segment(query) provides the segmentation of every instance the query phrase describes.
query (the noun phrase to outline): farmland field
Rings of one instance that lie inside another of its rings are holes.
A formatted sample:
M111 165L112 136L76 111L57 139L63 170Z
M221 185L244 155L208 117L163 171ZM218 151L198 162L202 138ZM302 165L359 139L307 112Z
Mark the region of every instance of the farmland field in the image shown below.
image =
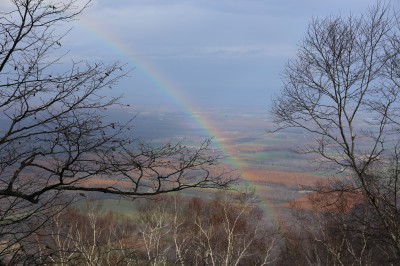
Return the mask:
M132 130L135 137L144 139L156 146L167 142L181 141L189 146L195 146L206 138L213 138L212 150L225 156L221 162L224 166L237 171L234 173L241 177L240 187L246 186L255 189L260 205L265 211L267 216L272 217L268 212L279 213L287 207L289 202L305 195L297 191L302 187L310 185L330 174L318 170L311 157L295 152L299 144L305 144L309 137L299 131L282 131L275 133L268 133L274 127L267 119L267 110L248 111L229 109L198 111L189 114L186 110L167 109L150 111L140 107L128 113L137 114ZM105 197L104 208L127 214L134 212L134 204L122 199L110 199ZM189 190L181 193L185 195L207 197L211 194L202 190ZM116 112L110 114L109 120L121 115Z

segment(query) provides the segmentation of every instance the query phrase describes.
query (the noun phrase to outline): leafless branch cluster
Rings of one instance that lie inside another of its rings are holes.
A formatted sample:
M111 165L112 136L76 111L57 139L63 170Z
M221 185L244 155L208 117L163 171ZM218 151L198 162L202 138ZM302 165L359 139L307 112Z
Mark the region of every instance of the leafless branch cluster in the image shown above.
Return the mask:
M240 265L267 265L273 263L277 257L276 249L279 241L278 233L272 229L266 229L258 208L251 200L253 197L241 200L231 194L225 193L209 201L198 198L184 198L176 195L158 197L154 200L144 202L137 208L135 216L130 218L104 212L101 204L90 202L83 206L82 211L72 208L68 208L60 212L52 218L52 225L37 232L32 237L32 243L36 242L36 246L32 247L31 251L38 254L36 264L75 265L79 264L90 265Z
M398 11L381 2L361 16L332 16L322 19L312 20L295 59L288 62L283 75L284 85L282 93L274 99L272 111L278 130L290 127L300 128L312 134L315 138L313 143L303 148L302 152L316 154L322 165L341 174L342 178L327 183L324 189L316 188L320 194L342 196L344 192L361 194L367 204L372 210L369 222L380 228L381 239L390 243L397 252L397 257L400 258L400 220L398 205L399 166L400 122L400 73L399 69L400 51L400 24Z
M10 0L0 14L0 210L0 257L7 253L12 254L19 241L19 249L23 248L20 241L37 229L28 226L34 219L36 226L46 222L45 216L60 197L73 196L73 191L84 192L97 192L134 197L148 196L195 187L224 188L232 181L221 168L214 167L220 157L209 151L210 140L206 140L196 148L186 146L181 143L167 144L156 147L131 138L129 123L113 121L106 117L106 108L123 107L120 97L106 97L103 91L114 86L126 74L121 63L104 63L74 62L66 68L56 50L61 47L64 35L61 26L77 17L88 5L80 6L76 0L59 1L43 0ZM22 221L28 229L22 229Z

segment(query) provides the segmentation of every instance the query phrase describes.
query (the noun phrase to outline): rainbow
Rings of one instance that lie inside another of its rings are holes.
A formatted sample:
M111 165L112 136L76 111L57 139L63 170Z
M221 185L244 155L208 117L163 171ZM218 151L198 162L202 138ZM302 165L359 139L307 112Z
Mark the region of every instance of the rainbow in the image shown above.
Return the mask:
M92 23L91 21L82 18L77 22L81 28L92 35L119 55L125 58L134 65L136 69L140 69L155 86L178 107L182 109L189 114L194 123L198 125L205 133L208 137L213 138L213 143L228 159L230 166L237 170L245 182L249 182L251 174L246 170L246 165L235 156L236 151L233 145L226 141L223 141L224 137L222 132L214 122L197 108L176 82L174 82L147 60L137 55L133 55L132 47L129 47L110 31L107 31ZM274 222L275 215L270 203L264 199L260 199L263 201L261 205L266 216L270 218Z

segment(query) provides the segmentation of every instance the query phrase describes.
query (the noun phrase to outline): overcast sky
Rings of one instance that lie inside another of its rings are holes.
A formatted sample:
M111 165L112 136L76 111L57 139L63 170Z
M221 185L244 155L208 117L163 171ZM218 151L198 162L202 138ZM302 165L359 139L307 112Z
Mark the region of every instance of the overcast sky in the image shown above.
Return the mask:
M127 64L127 69L134 68L130 75L119 84L114 93L123 93L128 101L134 105L180 105L184 100L186 105L195 105L201 107L215 106L267 108L272 95L280 90L281 86L280 74L286 61L295 55L297 43L301 40L312 17L322 17L339 14L360 14L376 0L210 0L185 1L181 0L95 0L89 8L80 16L80 20L73 23L73 29L64 42L72 57L106 61L117 60ZM398 9L400 1L394 0L394 4Z

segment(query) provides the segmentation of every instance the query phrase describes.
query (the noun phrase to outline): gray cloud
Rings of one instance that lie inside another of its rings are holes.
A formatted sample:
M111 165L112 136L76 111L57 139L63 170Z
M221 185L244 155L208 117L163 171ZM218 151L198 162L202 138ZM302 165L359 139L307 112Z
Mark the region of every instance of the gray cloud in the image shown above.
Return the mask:
M350 13L357 14L376 2L375 0L243 0L115 0L98 0L82 14L82 22L89 21L105 34L112 35L115 42L122 43L134 54L140 57L177 84L182 84L181 88L185 94L199 100L199 104L206 99L214 99L213 94L217 89L221 99L226 94L224 102L229 104L229 96L233 99L246 99L250 105L257 102L265 107L266 97L278 89L281 83L279 73L285 62L295 54L297 44L304 34L309 20L313 17L320 17L340 13L346 15ZM124 60L123 55L118 54L105 40L81 28L78 22L68 40L73 46L73 55L97 58L115 58ZM147 97L141 97L140 101L149 101L158 95L154 91L155 84L148 80L137 71L128 83L137 85L137 87L145 90L141 95L146 95L146 90L151 91Z

